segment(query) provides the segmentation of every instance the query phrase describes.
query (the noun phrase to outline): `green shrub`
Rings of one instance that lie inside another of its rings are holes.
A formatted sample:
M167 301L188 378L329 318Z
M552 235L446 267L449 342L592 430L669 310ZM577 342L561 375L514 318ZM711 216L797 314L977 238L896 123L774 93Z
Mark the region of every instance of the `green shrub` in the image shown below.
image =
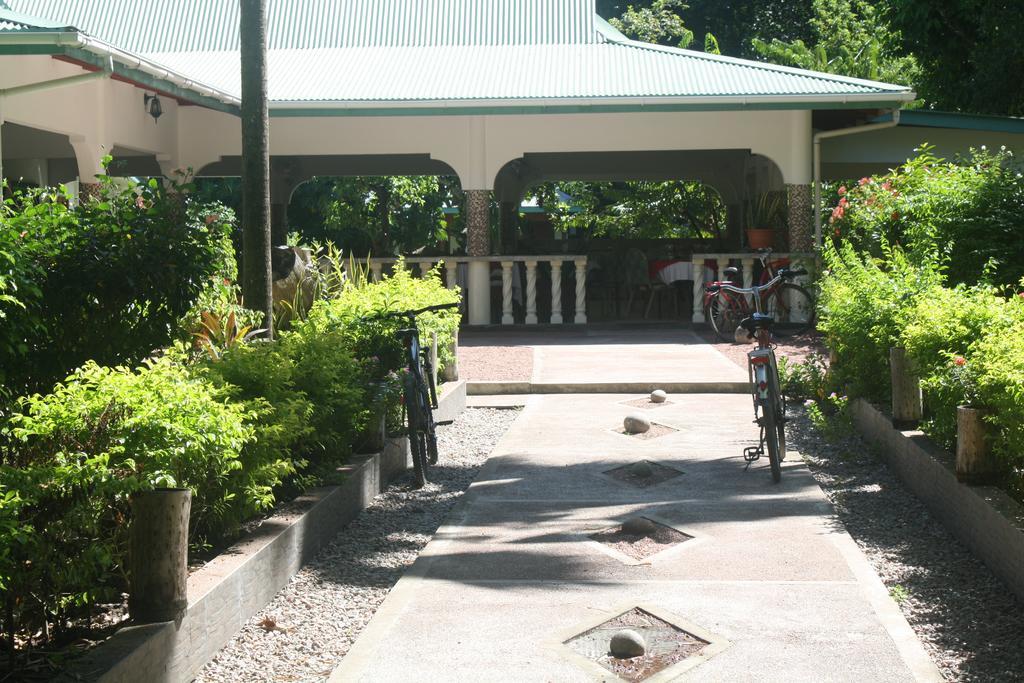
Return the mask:
M778 366L781 392L789 399L805 399L824 400L834 389L832 378L829 372L827 360L822 354L812 354L803 362L794 362L784 356L778 358Z
M889 348L899 343L908 313L921 292L937 287L942 283L939 269L929 264L913 266L899 248L886 248L887 261L855 251L850 244L837 248L826 249L824 254L828 272L820 281L819 326L825 333L828 345L836 354L836 361L832 369L837 385L845 387L850 395L877 400L885 400L890 393L888 366Z
M922 382L925 407L924 431L946 448L954 446L956 433L956 407L976 400L971 368L966 367L973 345L989 331L1005 330L1012 320L1006 298L986 287L944 287L936 285L921 292L907 310L899 342L906 349Z
M351 281L331 298L315 303L306 321L298 325L323 330L335 330L346 336L357 357L378 357L384 370L395 370L404 366L401 344L394 335L402 322L397 320L379 320L382 312L416 309L431 305L459 302L459 291L446 289L440 279L438 267L422 278L413 276L401 260L396 265L394 273L377 282L370 282L360 278ZM454 361L451 345L458 329L460 318L458 310L426 313L416 318L423 345L428 344L432 334L438 334L439 366L443 367Z
M900 244L914 262L935 261L948 263L948 278L951 283L973 284L986 281L1001 285L1016 284L1024 274L1024 223L1019 208L1024 204L1024 179L1019 172L1019 165L1009 151L973 150L968 157L952 162L934 156L931 146L923 145L917 156L889 174L863 179L857 184L839 187L830 222L833 238L851 244L859 251L880 255L883 244Z
M14 195L0 210L0 276L6 297L16 297L18 303L0 299L0 365L3 384L17 393L44 390L89 360L104 365L135 364L178 336L180 322L215 277L227 278L234 267L229 233L233 217L223 206L198 204L189 199L186 186L171 194L153 180L143 186L101 177L102 192L74 208L64 190L42 189Z
M1000 328L989 329L973 348L968 364L971 369L980 405L993 410L989 419L996 431L994 446L996 453L1020 473L1024 472L1024 297L1017 295L1007 307L1013 322Z
M45 614L60 623L60 617L87 610L93 603L115 597L122 588L129 497L134 492L155 487L186 487L193 490L192 533L198 538L220 529L237 506L260 507L266 500L246 500L248 474L240 470L239 454L254 435L242 406L225 401L225 393L187 373L185 369L165 357L134 370L86 364L47 395L24 398L20 411L11 418L0 474L0 542L0 580L20 599L15 617L22 629L34 630Z

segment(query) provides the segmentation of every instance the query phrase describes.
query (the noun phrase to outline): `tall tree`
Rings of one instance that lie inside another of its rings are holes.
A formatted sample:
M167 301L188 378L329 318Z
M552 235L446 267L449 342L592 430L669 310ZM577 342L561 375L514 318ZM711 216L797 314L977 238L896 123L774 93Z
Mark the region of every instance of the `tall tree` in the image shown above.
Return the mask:
M1016 0L889 0L888 15L893 26L900 31L907 48L913 50L924 67L919 91L931 105L938 109L1020 116L1024 115L1024 81L1019 77L1024 71L1024 2Z
M273 337L273 316L271 250L269 136L266 64L266 0L240 0L241 113L242 117L242 188L243 266L242 289L245 305L264 314L264 325L268 337Z
M921 73L915 58L904 51L899 33L891 29L880 11L868 0L814 0L814 16L811 21L812 35L810 42L799 39L787 42L774 37L771 41L753 38L753 45L760 56L772 62L818 71L912 86L916 85Z

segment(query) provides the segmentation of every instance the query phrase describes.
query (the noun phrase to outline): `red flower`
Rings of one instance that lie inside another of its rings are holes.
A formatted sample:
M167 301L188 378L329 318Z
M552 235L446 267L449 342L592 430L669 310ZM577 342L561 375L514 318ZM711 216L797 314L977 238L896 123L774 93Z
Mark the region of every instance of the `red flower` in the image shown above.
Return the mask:
M843 206L836 206L833 211L831 217L831 221L842 220L845 214L845 210Z
M967 364L967 360L961 356L957 356L953 359L953 363L957 366L961 367Z
M849 201L846 197L842 197L839 202L839 206L844 208L844 209L849 205Z
M860 179L859 184L861 186L868 184L870 182L870 178L868 177L864 177Z
M892 185L890 181L885 181L882 185L882 189L888 191L892 189Z
M847 189L845 185L844 186L840 186L838 190L838 193L841 197L847 194Z

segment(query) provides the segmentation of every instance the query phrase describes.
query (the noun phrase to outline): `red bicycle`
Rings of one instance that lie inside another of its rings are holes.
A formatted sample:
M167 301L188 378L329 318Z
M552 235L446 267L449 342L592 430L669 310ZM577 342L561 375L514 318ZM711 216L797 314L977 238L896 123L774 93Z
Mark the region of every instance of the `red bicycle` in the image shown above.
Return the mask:
M733 341L739 323L755 312L760 312L774 321L773 336L785 338L804 334L813 328L816 319L814 298L806 288L778 276L781 272L795 273L784 268L776 272L775 267L788 265L787 261L770 261L772 249L762 249L757 252L761 267L760 287L745 290L736 286L739 270L734 267L725 268L719 280L711 283L705 287L704 304L705 319L719 338L725 341Z

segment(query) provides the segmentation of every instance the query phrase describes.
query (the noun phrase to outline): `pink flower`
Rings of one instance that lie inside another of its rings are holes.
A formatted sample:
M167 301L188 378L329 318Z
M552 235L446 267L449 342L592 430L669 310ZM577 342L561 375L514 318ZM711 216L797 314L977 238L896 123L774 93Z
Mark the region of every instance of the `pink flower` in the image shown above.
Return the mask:
M863 186L869 183L872 180L868 177L862 177L859 182L859 186Z
M838 220L842 220L845 214L845 208L841 205L836 207L835 207L832 213L831 220L834 221Z
M846 197L842 197L839 202L839 206L844 208L844 209L849 205L849 201Z
M206 224L209 225L220 219L218 214L211 214L206 216L205 221Z
M136 207L141 210L146 208L145 201L142 196L137 196L135 202Z
M957 356L953 359L953 363L959 367L965 366L967 362L965 358L961 356Z
M892 185L890 181L885 181L882 185L882 189L886 191L890 191L892 189Z
M838 193L841 197L847 194L847 189L845 185L841 186L840 186L838 190Z

